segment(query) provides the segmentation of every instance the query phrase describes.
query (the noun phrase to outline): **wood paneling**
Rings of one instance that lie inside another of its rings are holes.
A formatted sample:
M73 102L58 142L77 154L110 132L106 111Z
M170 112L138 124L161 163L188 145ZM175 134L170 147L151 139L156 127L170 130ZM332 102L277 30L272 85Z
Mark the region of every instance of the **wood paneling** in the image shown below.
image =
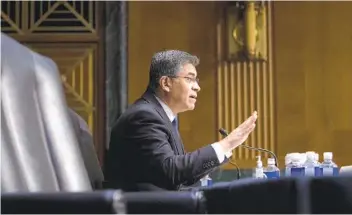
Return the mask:
M225 62L219 64L217 76L218 83L217 87L218 93L218 126L226 129L230 132L248 118L254 110L258 111L258 121L255 131L249 137L245 144L256 147L265 148L274 151L276 147L275 140L274 120L273 79L272 71L266 62ZM258 154L258 152L239 147L233 151L234 159L243 167L249 167L253 166L253 162ZM263 158L267 158L268 154L261 154ZM219 133L218 139L222 139Z
M197 68L200 80L200 84L201 90L198 97L195 110L180 114L180 131L187 151L191 151L216 141L215 106L216 108L215 91L216 63L216 17L215 2L138 2L130 1L129 6L129 61L128 66L129 74L129 103L131 103L141 95L145 90L148 82L149 68L152 55L156 52L165 49L178 49L186 51L200 57L200 64Z
M352 34L350 14L352 2L274 2L273 10L272 53L272 69L263 64L222 63L217 68L216 31L217 19L216 8L218 3L214 2L129 2L129 103L134 102L144 91L148 82L149 65L152 54L162 49L181 49L200 56L201 63L198 69L202 87L195 110L181 114L180 119L181 132L187 151L193 150L218 140L218 120L222 121L222 126L230 130L237 125L256 107L260 113L257 130L247 144L268 147L275 150L281 159L280 163L282 168L284 155L289 152L315 150L321 154L325 151L332 151L338 164L343 165L352 163L350 153L352 149L352 72L351 66ZM252 152L236 151L235 155L245 161L238 160L241 167L253 167L255 163ZM219 93L228 99L218 103L216 91L218 78L223 80L227 74L226 85L230 89L219 88Z
M260 61L252 62L248 61L228 60L223 49L226 44L227 33L222 15L217 26L217 53L218 57L217 84L217 121L218 127L222 127L230 132L248 118L255 109L258 113L258 119L256 128L245 143L250 146L268 149L276 153L275 131L274 122L275 124L274 111L274 84L272 50L272 33L271 6L270 4L267 9L268 13L267 17L268 35L269 40L267 42L269 48L268 51L269 55L267 61ZM243 168L252 168L255 164L255 156L260 155L265 159L270 156L266 153L260 153L252 150L239 147L234 150L232 159ZM218 139L221 140L221 135L218 133ZM226 168L234 168L230 165L227 165Z
M288 152L313 150L319 152L321 160L323 151L330 151L334 152L334 158L339 165L352 164L352 158L350 154L352 147L352 74L351 62L352 38L351 18L352 2L274 2L274 56L275 62L274 66L276 83L277 137L279 155L283 156Z

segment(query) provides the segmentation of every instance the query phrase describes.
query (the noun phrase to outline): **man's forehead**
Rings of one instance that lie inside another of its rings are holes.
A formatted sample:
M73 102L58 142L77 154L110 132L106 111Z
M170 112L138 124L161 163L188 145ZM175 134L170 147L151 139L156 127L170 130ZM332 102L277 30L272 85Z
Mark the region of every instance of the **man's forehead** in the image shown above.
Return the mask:
M197 76L197 72L195 66L194 66L191 64L187 64L183 65L183 66L180 72L179 71L179 75L190 76Z

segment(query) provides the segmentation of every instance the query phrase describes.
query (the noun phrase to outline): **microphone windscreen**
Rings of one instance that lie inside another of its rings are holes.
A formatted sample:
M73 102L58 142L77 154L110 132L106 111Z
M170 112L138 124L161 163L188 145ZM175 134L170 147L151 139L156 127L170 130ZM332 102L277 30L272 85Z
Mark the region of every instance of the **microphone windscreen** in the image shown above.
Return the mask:
M228 133L225 129L221 128L219 130L220 134L224 136L224 137L228 136Z

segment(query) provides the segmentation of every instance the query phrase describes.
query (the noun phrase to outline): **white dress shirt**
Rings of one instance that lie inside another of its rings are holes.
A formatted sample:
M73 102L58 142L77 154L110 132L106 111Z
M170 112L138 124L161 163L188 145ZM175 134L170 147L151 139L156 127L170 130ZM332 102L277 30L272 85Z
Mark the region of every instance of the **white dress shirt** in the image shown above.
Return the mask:
M221 163L225 160L225 156L228 158L232 156L232 151L228 152L224 152L222 149L221 144L220 146L219 142L214 142L216 143L211 144L218 158L219 162L220 163ZM176 118L176 116L172 111L161 99L156 96L155 97L161 105L164 110L166 113L171 122Z

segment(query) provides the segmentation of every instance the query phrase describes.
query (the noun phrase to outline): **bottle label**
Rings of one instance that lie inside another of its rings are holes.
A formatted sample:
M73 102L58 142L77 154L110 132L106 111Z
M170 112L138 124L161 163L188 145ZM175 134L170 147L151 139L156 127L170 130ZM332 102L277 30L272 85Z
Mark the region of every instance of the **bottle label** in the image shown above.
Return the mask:
M322 168L323 177L324 176L333 176L333 168Z
M313 167L306 167L305 170L305 176L315 176L315 168Z
M321 168L321 175L324 176L338 176L339 174L339 168L335 167L334 168L324 167L326 168Z
M278 178L276 179L280 178L280 172L278 171L275 171L271 172L264 172L264 173L268 179L275 179Z
M200 180L201 182L201 186L206 187L207 186L211 186L213 183L212 179L208 178L204 178Z
M333 176L338 176L339 174L339 169L336 167L334 167L333 170Z
M291 174L291 168L287 167L285 169L285 176L290 176Z
M292 167L291 170L291 176L296 176L294 177L299 176L304 176L305 170L304 172L305 168L303 167Z
M322 176L322 169L318 166L316 167L315 168L315 176Z
M201 179L201 186L203 187L207 186L207 180L203 179Z

